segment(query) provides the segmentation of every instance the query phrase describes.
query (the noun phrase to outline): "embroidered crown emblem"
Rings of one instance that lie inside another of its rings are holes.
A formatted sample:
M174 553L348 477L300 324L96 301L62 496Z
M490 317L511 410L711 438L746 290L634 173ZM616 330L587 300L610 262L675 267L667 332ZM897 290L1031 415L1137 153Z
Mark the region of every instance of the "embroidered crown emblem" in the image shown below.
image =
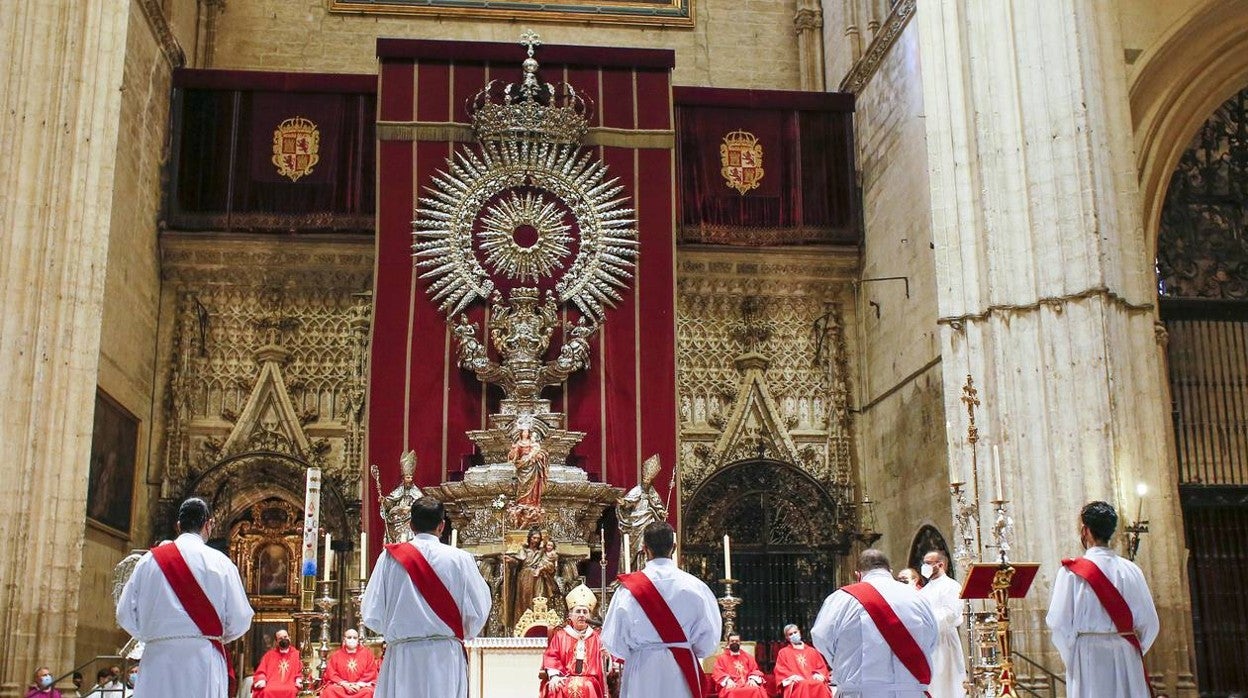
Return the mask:
M592 111L592 103L568 84L542 82L538 76L539 63L534 57L535 50L541 43L538 35L527 29L521 36L521 44L527 48L527 58L522 62L523 80L518 84L492 80L466 104L467 110L471 117L474 134L479 141L514 141L579 144L588 129L587 115Z

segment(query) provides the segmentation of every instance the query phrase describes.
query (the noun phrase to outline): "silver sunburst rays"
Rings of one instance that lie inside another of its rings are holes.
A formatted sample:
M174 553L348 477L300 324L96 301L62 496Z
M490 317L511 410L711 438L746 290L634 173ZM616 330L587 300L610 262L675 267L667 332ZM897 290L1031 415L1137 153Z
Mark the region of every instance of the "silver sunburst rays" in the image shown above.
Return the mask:
M569 246L574 240L569 234L570 226L564 223L564 207L540 193L528 192L520 195L513 191L488 207L482 220L483 228L478 235L486 264L513 279L536 282L555 273L569 253ZM532 240L516 239L526 227L531 233Z
M422 278L432 279L429 295L449 317L459 313L477 299L487 299L494 290L497 274L523 282L552 278L560 303L571 303L597 323L602 320L606 309L621 300L620 290L627 288L638 249L637 232L629 197L615 178L607 179L607 168L590 151L575 144L559 144L530 140L502 140L457 149L444 170L436 173L420 199L413 224L415 239L413 247ZM518 226L531 225L537 233L537 242L526 248L514 239ZM575 256L565 270L562 265L574 240L577 244ZM563 223L569 213L575 225Z

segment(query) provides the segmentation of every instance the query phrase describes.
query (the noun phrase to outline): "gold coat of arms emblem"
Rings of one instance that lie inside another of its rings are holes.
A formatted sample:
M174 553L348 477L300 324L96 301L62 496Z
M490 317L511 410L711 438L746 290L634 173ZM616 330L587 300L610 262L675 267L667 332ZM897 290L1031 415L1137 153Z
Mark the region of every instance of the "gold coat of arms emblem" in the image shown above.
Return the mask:
M311 173L314 167L319 161L319 130L315 123L305 117L294 117L281 122L275 130L273 137L273 153L272 162L277 168L279 175L289 178L293 182Z
M720 146L721 164L721 172L728 187L735 189L742 195L759 186L765 174L763 166L763 146L751 132L736 130L725 135Z

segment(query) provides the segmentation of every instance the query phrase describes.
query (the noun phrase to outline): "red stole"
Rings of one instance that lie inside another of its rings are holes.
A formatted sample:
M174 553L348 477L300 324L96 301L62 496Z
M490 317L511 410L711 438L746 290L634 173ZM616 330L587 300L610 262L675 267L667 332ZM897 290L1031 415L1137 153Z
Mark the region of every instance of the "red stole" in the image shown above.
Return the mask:
M227 668L228 680L232 694L235 677L233 668L223 642L219 639L223 633L223 625L215 608L194 576L177 546L172 542L152 548L153 558L161 570L176 596L199 631L207 637L220 654Z
M631 593L658 633L662 642L671 644L687 643L688 639L673 612L649 578L641 572L618 576L618 581ZM702 670L691 648L668 647L681 672L692 698L701 698L703 679Z
M464 635L462 615L454 598L422 553L415 545L406 543L386 544L385 549L404 567L416 588L440 620L447 624L456 638L462 642Z
M1119 591L1096 564L1087 558L1062 559L1062 565L1074 574L1087 582L1106 611L1120 635L1136 649L1141 658L1141 665L1145 675L1145 685L1149 687L1149 694L1153 693L1144 663L1142 646L1135 632L1133 614L1128 604Z
M918 682L925 685L931 682L931 669L926 656L920 646L889 604L874 586L866 582L858 582L841 588L853 597L863 606L892 651Z

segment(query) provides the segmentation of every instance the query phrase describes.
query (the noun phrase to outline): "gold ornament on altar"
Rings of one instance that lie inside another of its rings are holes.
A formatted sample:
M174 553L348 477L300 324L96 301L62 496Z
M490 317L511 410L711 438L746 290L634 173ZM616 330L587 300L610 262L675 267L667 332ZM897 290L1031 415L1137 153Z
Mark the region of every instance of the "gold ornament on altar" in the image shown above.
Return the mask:
M541 596L532 598L532 605L526 609L516 622L514 632L514 637L524 637L530 629L536 626L542 626L548 628L558 627L563 621L558 612L548 607L548 598Z
M736 130L725 135L720 146L721 166L721 173L728 187L736 190L742 195L759 186L765 175L763 164L763 146L753 134L743 130Z
M302 177L312 173L314 167L319 161L319 143L320 135L317 125L309 119L299 116L282 121L274 131L272 163L277 167L278 174L296 182Z

